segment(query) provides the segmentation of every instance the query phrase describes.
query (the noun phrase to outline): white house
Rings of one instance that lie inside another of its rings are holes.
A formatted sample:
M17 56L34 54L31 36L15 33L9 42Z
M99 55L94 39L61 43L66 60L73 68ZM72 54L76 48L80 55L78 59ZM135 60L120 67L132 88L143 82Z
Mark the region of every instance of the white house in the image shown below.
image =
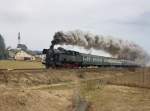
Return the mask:
M30 61L35 60L35 57L32 55L22 50L18 51L15 55L15 60L32 60Z

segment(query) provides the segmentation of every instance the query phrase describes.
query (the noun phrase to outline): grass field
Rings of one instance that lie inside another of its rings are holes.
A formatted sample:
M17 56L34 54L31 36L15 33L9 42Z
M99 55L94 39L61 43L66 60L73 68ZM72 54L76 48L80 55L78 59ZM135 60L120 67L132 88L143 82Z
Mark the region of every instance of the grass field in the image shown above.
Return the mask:
M87 104L89 107L89 111L150 111L150 106L149 108L150 100L150 69L148 68L143 69L139 68L134 71L126 69L101 68L99 69L60 69L38 70L16 70L0 71L0 111L42 111L74 111L75 108L81 109ZM10 64L14 63L15 65L13 67L20 64L25 68L23 65L33 68L34 67L28 64L35 64L42 65L36 62L12 61L13 62L7 61L1 61L0 65L4 65L1 63Z
M91 109L90 107L89 111L150 111L150 105L149 107L150 101L150 91L149 89L137 88L122 86L110 85L106 85L103 87L98 89L88 90L83 90L82 94L83 94L87 101L89 101L91 104Z
M41 62L31 61L21 61L7 60L0 60L0 69L27 69L40 68L44 68L44 67Z

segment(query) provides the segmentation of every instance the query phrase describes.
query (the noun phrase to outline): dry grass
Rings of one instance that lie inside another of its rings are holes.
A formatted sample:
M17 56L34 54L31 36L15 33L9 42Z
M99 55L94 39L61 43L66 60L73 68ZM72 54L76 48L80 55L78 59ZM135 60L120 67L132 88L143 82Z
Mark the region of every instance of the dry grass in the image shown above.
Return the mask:
M71 97L73 93L75 95L75 105L83 101L78 101L77 97L81 96L81 100L85 99L91 104L90 111L150 111L149 103L150 105L150 89L138 88L134 88L133 86L143 86L150 87L150 69L138 69L134 71L130 71L126 69L66 69L48 69L50 70L32 71L16 71L18 70L12 71L0 72L0 94L1 92L0 99L0 111L11 111L11 109L18 111L40 111L38 110L47 111L73 111L65 109L73 103ZM77 95L71 91L80 91ZM75 88L76 83L78 83L79 87ZM117 86L119 85L126 85L124 86ZM114 85L107 85L110 84L116 84ZM131 86L133 87L125 87L127 86Z
M27 69L40 68L44 68L44 66L40 63L42 62L31 61L33 62L29 61L21 61L7 60L0 60L0 69Z
M54 90L36 90L22 89L18 90L14 89L6 89L4 90L0 89L0 94L1 92L0 99L0 111L67 111L68 108L71 104L72 91L70 90L58 90L60 91Z
M89 82L80 84L80 95L88 101L91 105L89 111L149 111L150 109L150 105L149 107L150 101L150 89L138 88L122 86L110 85L106 85L104 84L100 86L102 87L95 87L96 85L95 83L87 81ZM86 86L90 84L90 88L89 86Z
M118 85L133 86L139 87L137 86L150 88L150 71L149 69L145 69L143 74L143 70L141 69L139 69L135 71L129 71L124 69L118 70L104 70L96 69L92 70L82 69L49 69L49 70L25 71L12 70L4 72L0 72L0 81L1 85L3 83L9 85L22 86L30 86L42 84L50 84L66 82L72 82L80 80L84 81L89 80L96 81L101 84L102 83L113 84Z

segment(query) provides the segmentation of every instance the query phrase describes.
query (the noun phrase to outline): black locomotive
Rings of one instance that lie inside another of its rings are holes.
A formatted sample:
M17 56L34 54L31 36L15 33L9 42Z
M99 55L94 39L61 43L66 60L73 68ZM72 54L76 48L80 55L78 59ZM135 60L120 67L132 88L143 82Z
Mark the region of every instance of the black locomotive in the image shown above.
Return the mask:
M44 61L43 59L43 64L45 64L46 68L53 67L69 67L74 68L94 66L99 67L139 67L140 65L133 61L127 60L118 59L109 57L98 56L94 55L81 53L74 51L70 50L66 50L60 47L54 50L52 46L50 49L43 49L43 54L45 54L46 55Z

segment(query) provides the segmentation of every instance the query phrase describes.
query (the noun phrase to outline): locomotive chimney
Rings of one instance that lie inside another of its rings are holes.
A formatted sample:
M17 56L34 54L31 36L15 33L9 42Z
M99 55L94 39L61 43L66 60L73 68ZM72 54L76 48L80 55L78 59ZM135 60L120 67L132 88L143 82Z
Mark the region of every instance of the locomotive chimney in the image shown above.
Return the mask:
M50 49L53 50L54 48L55 43L54 39L51 43Z
M54 53L54 49L55 41L54 39L52 42L51 40L51 44L50 49L52 52L53 53Z
M50 48L52 51L54 49L54 45L51 45Z

